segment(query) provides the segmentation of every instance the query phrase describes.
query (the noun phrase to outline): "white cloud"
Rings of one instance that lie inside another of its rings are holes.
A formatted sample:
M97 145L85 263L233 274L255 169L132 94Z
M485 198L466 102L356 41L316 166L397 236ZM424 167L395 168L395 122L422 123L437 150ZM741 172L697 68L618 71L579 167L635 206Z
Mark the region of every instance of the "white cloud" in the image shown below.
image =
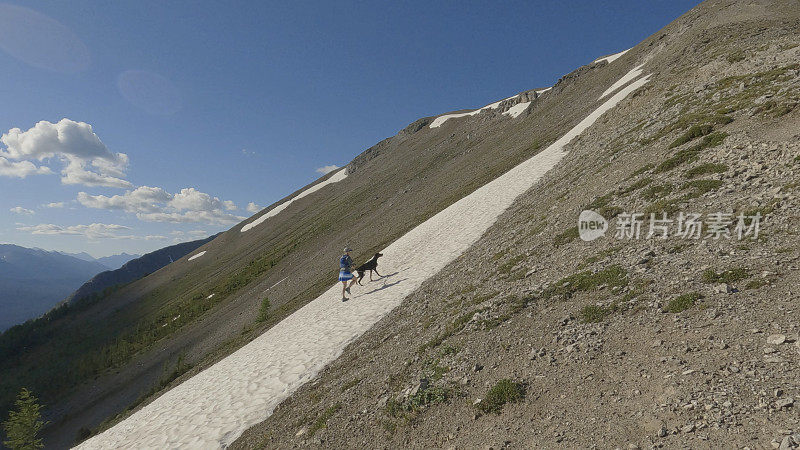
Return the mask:
M62 226L53 224L41 224L33 226L23 226L16 228L20 231L24 231L36 235L67 235L84 236L92 240L105 239L142 239L141 237L130 235L120 235L116 232L130 230L130 228L122 225L112 224L93 223L89 225Z
M60 160L65 165L61 172L63 184L78 184L122 188L132 187L131 183L123 179L129 163L128 156L123 153L112 153L94 132L90 124L64 118L56 123L41 121L26 131L19 128L13 128L0 136L0 141L6 146L5 150L0 149L0 173L23 177L33 173L53 173L48 167L36 168L32 160L42 161L53 158ZM12 164L7 160L19 160Z
M10 208L10 211L16 214L25 215L32 215L36 213L33 210L27 209L20 206L15 206L17 207Z
M122 195L116 195L109 197L102 195L93 196L81 191L77 197L78 202L87 207L98 209L121 210L136 213L142 212L149 213L162 211L163 206L159 205L169 202L174 197L161 188L155 187L141 186L132 191L129 191Z
M97 186L119 188L129 188L133 186L130 182L119 178L86 170L85 166L83 161L74 160L69 162L67 166L62 171L62 178L61 180L63 184L79 184L89 186Z
M51 174L53 173L50 168L43 166L38 167L30 161L26 161L12 162L4 157L0 156L0 176L5 176L23 178L27 177L28 175L43 174Z
M202 223L222 225L236 223L246 218L225 212L237 209L233 201L223 201L218 198L199 191L194 188L184 188L178 193L173 195L158 187L142 186L134 190L121 195L115 195L110 197L102 195L90 195L84 192L80 192L77 197L78 202L89 208L115 210L120 210L133 213L141 220L151 222L184 223Z
M246 210L251 213L256 213L262 210L264 208L253 202L250 202L247 206Z
M197 211L201 210L206 211L221 209L229 210L233 210L237 209L233 201L221 201L217 198L205 193L199 191L193 188L184 188L178 193L174 195L172 199L168 202L168 206L180 211L184 210Z
M50 208L62 208L66 205L65 204L64 202L53 202L45 204L44 203L43 207Z
M327 174L339 168L339 166L331 164L332 165L328 165L317 168L315 171L323 175Z
M151 222L182 223L201 223L219 225L234 224L246 219L246 217L232 215L219 210L211 211L187 211L182 213L178 212L136 213L137 218L144 221Z

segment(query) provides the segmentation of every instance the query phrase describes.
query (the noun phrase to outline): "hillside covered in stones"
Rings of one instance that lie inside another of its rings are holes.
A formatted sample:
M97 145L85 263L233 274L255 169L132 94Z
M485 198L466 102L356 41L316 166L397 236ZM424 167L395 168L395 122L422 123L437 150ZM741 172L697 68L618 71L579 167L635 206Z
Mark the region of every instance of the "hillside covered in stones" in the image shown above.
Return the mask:
M250 429L233 446L237 448L793 448L800 446L800 338L800 291L798 234L800 174L800 9L794 1L762 0L748 2L707 0L611 63L592 64L578 70L535 103L524 120L533 139L546 144L559 135L547 134L547 103L579 99L593 105L610 83L640 65L653 76L646 84L571 143L566 158L512 206L480 241L351 345L313 381L282 403L266 421ZM605 236L589 242L581 240L577 220L582 210L598 211L609 223ZM481 135L483 116L450 119L442 129ZM691 216L703 223L699 230L686 225Z

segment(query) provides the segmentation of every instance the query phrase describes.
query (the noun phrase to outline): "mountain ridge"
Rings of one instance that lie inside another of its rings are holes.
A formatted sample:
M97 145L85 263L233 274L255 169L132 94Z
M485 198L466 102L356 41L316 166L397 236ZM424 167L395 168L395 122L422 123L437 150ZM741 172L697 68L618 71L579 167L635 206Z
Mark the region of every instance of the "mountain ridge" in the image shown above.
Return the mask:
M86 261L59 253L38 249L31 249L12 244L0 244L0 307L4 312L0 321L0 332L12 326L21 323L45 313L87 279L100 272L107 270L105 266L95 261Z

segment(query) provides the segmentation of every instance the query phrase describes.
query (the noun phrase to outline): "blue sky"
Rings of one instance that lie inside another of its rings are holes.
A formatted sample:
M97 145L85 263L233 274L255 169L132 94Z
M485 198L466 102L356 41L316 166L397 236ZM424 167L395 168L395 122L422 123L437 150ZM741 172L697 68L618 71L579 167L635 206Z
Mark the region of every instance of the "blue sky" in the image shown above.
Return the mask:
M550 86L562 75L605 54L615 53L633 46L696 5L697 1L670 0L597 2L574 1L480 2L373 2L49 1L0 3L0 135L0 242L103 256L125 251L140 253L221 231L319 177L318 168L345 164L356 155L420 117L484 105L527 89Z

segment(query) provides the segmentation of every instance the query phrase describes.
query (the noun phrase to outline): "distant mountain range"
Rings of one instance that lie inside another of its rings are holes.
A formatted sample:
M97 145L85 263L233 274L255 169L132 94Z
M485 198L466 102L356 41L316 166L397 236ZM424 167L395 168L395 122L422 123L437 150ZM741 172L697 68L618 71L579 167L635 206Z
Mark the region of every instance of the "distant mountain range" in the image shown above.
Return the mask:
M59 253L77 258L86 261L97 262L105 266L111 270L116 270L129 261L137 258L142 255L122 253L99 258L95 258L85 252L75 253L59 252Z
M217 234L204 239L179 244L163 248L128 261L121 265L118 269L99 273L66 298L66 303L83 298L95 293L99 293L107 288L132 282L160 269L174 261L179 259L215 238ZM99 259L96 261L109 263L114 257L121 261L124 254Z
M88 261L57 252L26 248L10 244L0 244L0 320L0 331L45 313L77 288L88 279L101 272L108 270L107 266L97 261Z

